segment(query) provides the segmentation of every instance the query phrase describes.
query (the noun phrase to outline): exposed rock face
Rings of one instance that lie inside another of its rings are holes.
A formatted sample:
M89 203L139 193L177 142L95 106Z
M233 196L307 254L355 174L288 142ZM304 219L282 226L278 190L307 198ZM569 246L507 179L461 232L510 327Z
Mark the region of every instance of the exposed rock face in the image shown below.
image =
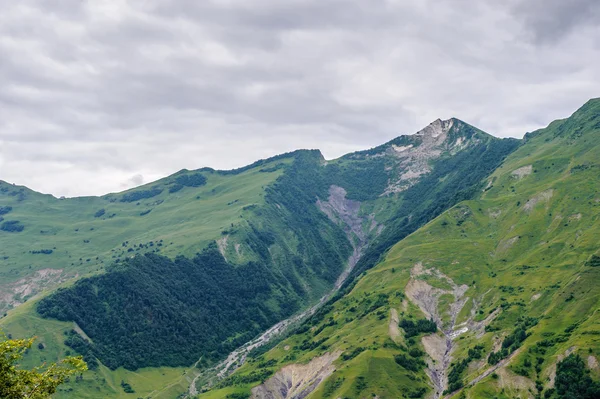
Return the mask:
M531 212L535 207L538 203L545 203L549 202L552 197L554 193L554 189L550 189L542 192L536 195L529 200L527 202L524 206L523 209L528 212Z
M365 243L366 235L363 226L364 219L359 216L360 206L360 202L351 200L346 198L346 189L333 185L329 188L329 197L327 202L317 199L317 205L321 211L325 213L332 221L341 224L348 235L350 239L358 240L355 244ZM376 220L372 219L369 231L374 230L377 226Z
M296 364L285 366L274 375L262 384L252 389L252 399L301 399L305 398L311 393L327 378L335 371L334 361L339 357L341 352L327 353L321 357L315 358L306 365Z
M390 320L388 328L389 335L392 340L396 342L396 341L400 335L399 326L399 318L398 313L396 309L391 309L390 316Z
M532 165L527 165L514 170L510 175L517 179L521 179L531 174L533 170L533 169Z
M3 287L3 289L0 293L0 312L20 305L25 302L28 298L32 297L44 289L58 284L68 279L63 273L63 269L55 269L47 268L38 271L27 277L21 279L13 283Z
M392 145L387 148L384 154L378 154L379 156L384 155L397 159L396 176L392 178L388 187L383 195L404 191L419 181L421 177L431 171L431 161L441 157L445 153L454 154L477 142L477 138L468 138L461 136L453 137L449 134L453 127L458 129L463 122L453 119L443 121L438 119L412 136L407 136L414 144L400 145Z

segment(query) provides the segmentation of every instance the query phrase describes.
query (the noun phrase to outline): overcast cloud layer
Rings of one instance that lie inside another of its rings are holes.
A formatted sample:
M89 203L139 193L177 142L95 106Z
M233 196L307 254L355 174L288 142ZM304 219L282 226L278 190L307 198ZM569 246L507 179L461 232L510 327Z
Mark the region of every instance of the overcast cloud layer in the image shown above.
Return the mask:
M413 133L433 120L455 116L497 136L519 136L568 115L590 98L600 96L600 4L597 0L437 1L358 0L354 1L292 0L149 0L143 1L3 0L0 23L0 179L56 195L88 195L117 191L165 176L180 169L208 166L222 169L242 166L255 160L299 148L320 148L327 158L378 145L398 135Z

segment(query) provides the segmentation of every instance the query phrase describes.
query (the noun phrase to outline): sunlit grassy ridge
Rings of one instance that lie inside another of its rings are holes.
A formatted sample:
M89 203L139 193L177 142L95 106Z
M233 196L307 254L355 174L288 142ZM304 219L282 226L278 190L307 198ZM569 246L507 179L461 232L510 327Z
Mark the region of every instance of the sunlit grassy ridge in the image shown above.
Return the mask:
M258 356L235 373L231 381L265 370L275 372L288 364L305 363L328 352L342 351L342 356L334 362L337 370L308 397L313 398L385 398L424 397L434 391L421 363L429 357L414 350L425 351L420 336L407 340L402 329L395 335L390 327L392 310L398 313L400 320L424 318L423 312L407 297L407 287L416 264L424 269L442 272L458 286L465 284L468 299L457 316L457 326L471 317L475 323L497 313L480 337L475 331L467 331L454 339L453 364L469 357L468 350L481 345L483 358L470 361L458 380L468 388L458 394L471 398L494 397L501 398L530 397L550 390L556 362L564 354L574 351L586 359L600 356L600 268L594 255L600 255L600 178L600 100L592 100L568 119L554 122L547 128L528 135L526 143L511 155L481 186L481 190L474 199L462 202L394 246L381 263L361 276L350 292L326 308L290 337L265 354ZM469 383L493 366L485 361L489 353L497 351L501 341L528 320L535 325L527 327L527 337L505 365L471 387ZM448 281L434 273L412 278L446 290ZM443 325L450 323L448 294L436 300ZM394 359L400 354L415 364L415 372ZM247 392L263 380L235 385L239 391ZM200 397L223 397L227 391L216 389ZM600 377L597 368L591 371L594 378Z
M67 278L100 270L106 265L136 253L154 250L167 256L183 255L191 256L216 239L233 223L239 224L246 206L264 204L264 187L273 183L282 172L281 168L267 168L274 165L290 163L287 158L237 174L224 174L209 170L200 173L207 178L206 184L199 187L185 187L174 193L169 192L177 176L197 173L184 172L126 192L99 197L87 197L60 199L6 183L0 183L0 204L13 209L3 216L4 221L19 221L25 228L20 232L10 232L0 231L0 279L3 289L25 277L31 277L42 285L48 280L54 283ZM163 190L158 195L129 202L120 201L128 193L153 189ZM62 270L46 278L34 275L35 271L46 269ZM138 248L139 244L146 245L153 241L153 248ZM19 301L27 300L28 294L26 289ZM51 254L35 253L42 250L52 250ZM33 283L27 280L18 285Z

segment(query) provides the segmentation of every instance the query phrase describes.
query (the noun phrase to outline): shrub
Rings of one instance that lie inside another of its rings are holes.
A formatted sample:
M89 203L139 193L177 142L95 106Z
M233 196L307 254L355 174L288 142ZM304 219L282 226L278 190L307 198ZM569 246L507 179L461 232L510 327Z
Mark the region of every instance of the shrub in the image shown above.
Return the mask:
M24 225L22 224L18 221L14 220L15 221L7 221L3 222L0 226L0 230L7 232L20 232L24 230Z
M423 319L419 319L416 323L410 320L403 319L399 324L400 327L404 329L406 338L408 338L416 336L422 333L433 333L437 331L437 326L433 320Z
M158 195L162 193L163 190L155 187L149 190L143 190L127 193L123 195L120 201L123 202L135 202L144 199L151 198Z
M3 206L1 207L0 208L0 215L4 215L12 211L12 207L10 206Z
M592 255L590 259L587 261L586 265L592 267L599 267L600 265L600 256L594 255Z
M176 184L183 186L190 187L199 187L205 185L207 180L206 177L199 173L189 174L178 176L175 180Z

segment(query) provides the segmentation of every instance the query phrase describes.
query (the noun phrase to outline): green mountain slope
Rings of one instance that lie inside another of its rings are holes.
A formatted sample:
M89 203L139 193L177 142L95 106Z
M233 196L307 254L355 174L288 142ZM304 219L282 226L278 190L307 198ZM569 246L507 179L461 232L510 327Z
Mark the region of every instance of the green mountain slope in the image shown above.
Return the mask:
M210 170L184 171L149 185L122 193L98 197L59 200L5 184L1 205L10 211L3 215L9 231L0 232L4 261L0 269L6 276L5 291L13 294L4 301L13 307L45 287L47 292L12 310L0 322L0 328L16 336L37 334L45 346L32 351L27 361L33 364L72 352L82 353L95 369L67 386L59 397L172 397L186 390L194 376L267 327L313 304L348 274L356 275L369 268L393 244L460 200L474 195L473 187L519 145L519 140L494 138L457 119L435 122L414 136L403 136L374 149L326 162L318 151L298 151L228 173ZM64 287L54 292L57 283ZM127 393L129 385L136 393Z
M265 354L258 354L233 374L203 394L201 398L244 397L265 398L307 397L312 398L418 398L423 397L490 398L596 398L600 391L598 382L574 383L587 373L599 380L598 357L600 353L600 266L600 181L598 177L600 154L600 100L592 100L570 117L526 136L526 142L483 182L474 198L464 200L394 246L377 266L369 270L334 301L321 310L294 333Z
M20 304L45 287L50 287L79 275L94 272L113 262L141 252L155 251L170 257L181 255L192 256L210 242L220 238L221 232L239 221L245 207L264 203L264 186L272 184L283 171L273 166L291 162L289 158L235 173L225 173L205 169L200 173L183 171L168 178L122 193L103 196L60 199L34 192L26 188L0 182L0 206L11 210L2 216L0 227L15 221L24 229L19 232L0 231L0 307L3 311ZM176 179L199 175L206 177L205 185L182 187L174 193L169 191L180 187Z

